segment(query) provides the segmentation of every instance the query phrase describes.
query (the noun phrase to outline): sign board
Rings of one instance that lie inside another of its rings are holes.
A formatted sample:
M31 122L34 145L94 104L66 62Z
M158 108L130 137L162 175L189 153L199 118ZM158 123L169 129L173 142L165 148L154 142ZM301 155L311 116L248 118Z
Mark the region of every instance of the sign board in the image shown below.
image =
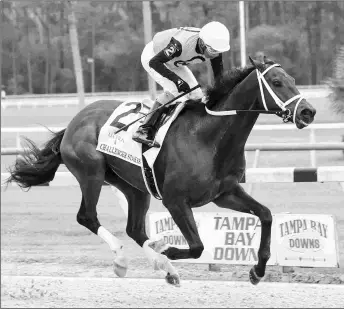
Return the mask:
M260 240L260 221L257 216L237 213L233 214L229 213L202 213L196 212L194 215L200 236L205 248L202 255L199 259L190 259L176 260L173 262L206 263L235 264L256 264L258 259L258 251ZM149 214L149 237L153 239L159 239L163 238L167 244L180 248L188 248L188 244L168 212L158 212ZM268 263L270 265L275 265L275 255L272 255Z
M279 265L288 266L301 266L324 267L339 267L338 250L336 246L336 235L334 218L330 215L312 214L275 214L273 223L275 228L275 240L274 245L276 249L277 259Z
M329 215L314 215L304 214L300 215L284 214L275 214L273 218L271 241L271 256L267 265L325 267L339 267L337 255L335 226L333 217ZM174 262L221 264L231 264L252 265L257 263L261 232L261 225L258 217L248 214L233 212L218 213L210 212L195 212L194 216L200 236L205 248L202 255L199 259L193 259L175 260ZM157 212L148 214L148 231L150 239L164 239L167 244L180 248L188 248L188 244L168 212Z

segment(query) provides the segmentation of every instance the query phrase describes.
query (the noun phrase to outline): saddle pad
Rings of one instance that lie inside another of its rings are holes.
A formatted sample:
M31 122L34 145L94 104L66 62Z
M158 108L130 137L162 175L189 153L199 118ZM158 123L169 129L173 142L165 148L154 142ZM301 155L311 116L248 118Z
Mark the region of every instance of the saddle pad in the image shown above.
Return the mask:
M115 132L119 129L148 113L150 108L154 103L150 100L145 98L142 102L134 101L125 101L117 108L115 110L101 129L98 139L97 150L106 154L114 156L136 165L142 167L142 144L132 140L132 135L143 122L144 118L125 129L117 133ZM176 108L174 112L158 131L156 135L156 141L162 145L168 129L183 108L186 103L181 103ZM144 154L148 164L152 168L161 148L154 147L147 150Z

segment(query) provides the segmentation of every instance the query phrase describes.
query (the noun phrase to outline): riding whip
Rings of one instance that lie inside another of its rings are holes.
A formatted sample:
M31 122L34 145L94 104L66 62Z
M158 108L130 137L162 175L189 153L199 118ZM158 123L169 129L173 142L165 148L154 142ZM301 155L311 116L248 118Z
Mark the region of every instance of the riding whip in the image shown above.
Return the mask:
M148 115L153 113L159 109L162 108L176 100L193 91L201 87L199 84L196 86L195 86L188 91L181 94L174 98L168 102L164 104L163 104L154 110L135 120L119 129L114 133L116 134L120 132L120 131L124 130L130 126L143 118L144 118Z

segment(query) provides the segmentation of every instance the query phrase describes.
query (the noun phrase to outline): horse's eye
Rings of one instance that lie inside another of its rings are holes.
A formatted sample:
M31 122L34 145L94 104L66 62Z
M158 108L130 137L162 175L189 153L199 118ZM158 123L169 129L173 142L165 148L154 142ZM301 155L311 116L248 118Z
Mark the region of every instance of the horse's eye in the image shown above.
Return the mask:
M278 87L282 85L282 83L278 80L274 80L273 83L273 85Z

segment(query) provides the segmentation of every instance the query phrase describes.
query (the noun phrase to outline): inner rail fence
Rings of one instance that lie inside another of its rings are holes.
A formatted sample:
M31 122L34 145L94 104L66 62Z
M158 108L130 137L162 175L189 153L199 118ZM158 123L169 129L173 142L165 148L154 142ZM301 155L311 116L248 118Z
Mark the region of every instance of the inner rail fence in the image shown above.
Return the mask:
M337 143L331 142L316 143L316 139L315 134L316 130L344 129L344 123L325 123L321 124L312 124L302 130L309 130L309 143L266 143L262 144L254 143L245 144L245 151L255 151L255 154L252 168L256 168L258 167L261 151L310 151L310 155L311 167L316 168L316 151L324 151L339 150L344 152L344 143L342 142ZM20 139L20 135L24 133L49 133L48 129L54 132L57 132L64 129L64 127L17 127L6 127L1 129L1 134L11 133L16 135L15 139L16 141L16 147L10 148L1 148L1 155L18 155L22 154L24 150L21 146ZM284 131L297 130L297 128L291 124L274 124L270 125L258 125L254 126L253 131ZM248 192L252 194L252 183L248 187ZM342 182L343 190L344 186Z
M344 129L344 123L324 123L322 124L312 124L302 130L309 130L309 143L281 143L251 144L247 144L245 148L246 151L256 151L252 168L257 168L261 151L310 151L311 167L316 167L316 150L344 150L343 147L344 143L335 143L331 142L321 143L316 143L315 130ZM5 128L1 128L1 134L9 133L16 134L15 140L16 142L16 148L11 148L1 149L1 155L17 155L22 152L20 140L20 135L24 133L49 133L48 129L54 132L57 132L64 129L64 127L52 127L48 128L42 127L7 127ZM293 124L278 124L276 125L258 125L254 126L253 131L281 131L298 130Z
M338 143L325 142L321 143L306 143L308 144L302 143L267 143L263 144L253 143L245 145L245 151L302 151L321 150L325 151L326 150L344 150L344 143ZM24 153L26 149L22 148L11 147L7 148L1 148L1 155L20 155Z
M1 100L1 108L5 109L10 107L19 109L23 107L29 108L46 107L59 106L63 107L78 106L79 102L78 95L77 93L65 93L63 94L33 94L13 95L9 95L4 99ZM140 100L151 97L149 91L136 91L128 92L123 91L119 92L103 92L85 93L85 105L92 103L95 100L105 99L128 100ZM301 85L296 87L305 98L322 98L327 97L330 93L329 88L325 85ZM159 90L157 94L162 93Z
M251 184L264 183L277 183L316 182L320 183L331 182L335 182L339 183L344 182L344 166L321 166L316 168L300 167L291 167L269 168L247 168L243 177L241 183ZM74 176L69 172L57 172L53 180L43 184L40 186L51 186L55 187L74 186L79 186L78 182ZM2 184L11 175L8 173L1 173ZM17 183L13 183L9 186L17 187ZM105 181L103 185L108 185Z

